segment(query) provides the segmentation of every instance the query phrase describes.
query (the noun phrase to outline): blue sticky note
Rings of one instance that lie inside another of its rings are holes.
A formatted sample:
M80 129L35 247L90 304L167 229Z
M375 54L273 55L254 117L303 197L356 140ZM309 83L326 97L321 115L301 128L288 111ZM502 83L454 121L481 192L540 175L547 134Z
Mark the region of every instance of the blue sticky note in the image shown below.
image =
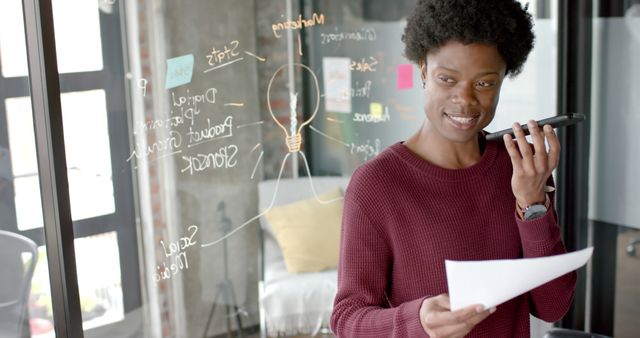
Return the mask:
M189 54L167 60L167 67L165 87L167 89L173 88L185 84L190 83L192 78L194 63L194 58L193 54Z

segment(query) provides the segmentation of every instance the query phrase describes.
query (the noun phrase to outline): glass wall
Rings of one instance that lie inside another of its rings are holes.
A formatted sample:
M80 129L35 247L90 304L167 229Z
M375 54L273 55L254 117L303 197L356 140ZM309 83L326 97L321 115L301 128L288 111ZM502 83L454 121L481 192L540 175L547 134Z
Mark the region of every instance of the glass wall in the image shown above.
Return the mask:
M353 170L390 145L414 134L423 118L419 70L402 56L401 33L415 0L400 1L184 0L52 0L56 40L70 201L83 329L86 337L184 337L329 335L328 320L336 287L337 239L342 194ZM637 334L640 329L632 327L637 293L636 241L638 224L632 197L635 185L632 129L637 123L637 96L630 95L638 69L638 21L631 13L627 17L600 20L595 25L602 48L595 48L592 153L591 216L595 228L602 222L617 229L616 331ZM0 167L1 229L23 235L41 245L31 284L27 320L33 337L53 336L51 306L36 156L23 34L21 0L3 0L0 6L0 99ZM536 45L520 75L504 84L498 111L489 131L505 128L513 122L556 115L558 64L558 1L532 1L528 8L535 18ZM337 227L295 234L293 241L281 235L292 224L313 224L314 216L302 217L301 208L314 209L316 219L337 220ZM301 250L302 266L292 267L287 250ZM532 337L541 337L551 324L533 322ZM320 267L309 262L309 247L315 258L326 257ZM318 206L323 197L330 196L334 204Z
M408 62L403 56L404 46L401 40L407 17L415 1L402 1L389 4L379 1L356 4L352 1L313 1L313 11L326 14L327 24L306 32L309 43L309 62L314 69L325 69L338 66L343 62L366 65L371 69L349 72L349 86L344 85L325 72L319 80L325 96L319 108L327 117L315 121L310 135L315 173L323 175L341 173L349 176L356 166L374 156L389 145L405 139L414 133L424 118L422 103L424 94L418 89L420 76L418 67ZM534 18L535 46L520 74L514 78L507 78L504 83L495 117L486 130L495 131L510 127L514 121L525 122L529 119L540 119L557 115L557 102L558 26L557 1L522 1Z
M1 1L0 6L0 337L55 337L49 276L47 266L47 256L44 236L42 206L39 181L29 80L26 61L25 34L20 1Z
M637 131L640 125L640 98L637 94L640 90L637 80L640 74L640 1L614 1L610 2L593 2L597 12L593 24L592 119L590 154L590 189L589 200L590 240L600 251L601 258L594 263L593 287L592 328L594 332L604 332L620 338L637 337L640 331L640 280L640 215L636 195L640 187L640 166Z

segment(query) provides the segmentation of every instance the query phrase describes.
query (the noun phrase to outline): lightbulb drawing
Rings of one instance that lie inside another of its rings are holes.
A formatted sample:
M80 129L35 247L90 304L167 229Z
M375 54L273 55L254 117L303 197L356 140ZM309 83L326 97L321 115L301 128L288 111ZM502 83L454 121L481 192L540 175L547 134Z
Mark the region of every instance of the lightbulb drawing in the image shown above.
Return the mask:
M301 141L301 135L300 131L296 131L297 121L296 106L297 108L297 97L298 93L290 93L290 126L289 133L286 137L286 143L290 152L296 151L300 151Z
M304 162L307 175L312 193L316 200L322 204L326 204L338 201L343 199L343 197L334 198L329 200L323 200L319 198L312 179L308 162L304 153L301 149L302 138L301 133L303 127L311 123L318 111L320 100L320 91L317 77L311 68L305 65L298 63L292 63L297 66L309 71L314 81L316 92L316 102L314 110L310 117L299 125L296 112L298 96L292 87L289 92L290 103L289 101L290 124L288 129L277 119L272 109L270 97L271 89L273 82L276 77L288 64L279 67L274 73L268 85L267 92L267 101L269 111L274 121L285 133L285 142L289 151L283 158L274 190L269 206L260 213L238 226L234 229L221 237L211 242L202 244L201 247L206 247L215 245L223 241L270 211L274 205L277 194L278 194L279 186L287 159L293 154L300 154Z
M294 63L292 64L308 71L311 75L315 84L316 100L314 111L308 119L298 126L298 123L296 110L298 93L291 87L289 92L290 100L289 104L290 112L290 125L288 129L277 119L272 109L270 97L272 85L276 76L289 64L286 64L278 68L274 73L269 82L267 90L267 102L270 115L274 121L285 133L285 142L290 153L300 151L302 140L301 132L303 127L309 124L315 117L319 109L320 97L319 86L317 77L313 71L306 65L298 63Z

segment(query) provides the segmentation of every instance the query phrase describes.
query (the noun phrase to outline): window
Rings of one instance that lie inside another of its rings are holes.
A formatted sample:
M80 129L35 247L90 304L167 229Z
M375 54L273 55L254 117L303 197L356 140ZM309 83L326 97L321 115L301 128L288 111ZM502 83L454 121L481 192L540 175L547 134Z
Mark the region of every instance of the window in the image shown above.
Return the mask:
M117 98L124 96L124 61L122 57L113 57L122 49L118 32L120 28L118 11L108 11L99 1L53 0L53 7L59 72L71 209L76 237L76 251L81 303L85 330L121 321L126 311L130 311L140 304L141 291L137 257L136 234L132 209L133 190L130 171L113 162L125 158L129 150L127 139L121 137L127 130L125 101ZM0 135L7 135L0 145L12 156L3 157L2 169L10 178L7 183L13 193L2 197L13 218L0 225L0 229L14 231L32 239L39 245L45 244L42 232L43 220L31 103L27 84L27 63L23 23L22 4L21 0L9 0L0 2L0 57L1 63L0 92L1 112ZM41 245L40 256L33 279L31 303L32 318L52 319L46 256Z

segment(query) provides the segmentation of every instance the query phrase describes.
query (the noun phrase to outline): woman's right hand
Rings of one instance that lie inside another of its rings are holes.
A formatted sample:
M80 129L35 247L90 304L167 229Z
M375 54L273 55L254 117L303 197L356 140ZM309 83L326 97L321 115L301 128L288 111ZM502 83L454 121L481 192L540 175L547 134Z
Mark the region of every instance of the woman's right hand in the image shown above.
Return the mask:
M420 310L420 321L423 328L430 338L439 338L443 337L452 338L463 337L467 334L479 323L495 311L495 307L487 310L481 305L473 305L454 311L450 311L450 302L448 294L442 294L437 296L425 299L422 304Z

